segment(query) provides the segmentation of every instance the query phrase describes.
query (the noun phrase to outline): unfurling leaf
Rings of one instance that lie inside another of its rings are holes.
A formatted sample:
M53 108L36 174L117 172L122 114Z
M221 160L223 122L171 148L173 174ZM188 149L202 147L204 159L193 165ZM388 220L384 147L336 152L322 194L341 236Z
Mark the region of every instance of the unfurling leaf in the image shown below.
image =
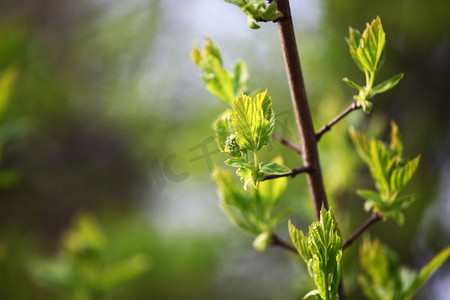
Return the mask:
M195 43L191 55L192 60L203 73L202 78L208 90L215 96L230 105L238 94L246 90L248 82L248 73L246 65L240 61L237 62L234 67L233 74L223 68L221 55L219 48L215 45L211 39L207 37L204 48L200 50Z
M323 300L336 299L340 280L340 265L342 254L342 239L336 222L331 212L326 210L322 207L320 214L320 221L312 223L309 228L309 236L307 237L289 221L289 231L291 239L300 255L306 263L310 274L313 278L319 294ZM312 291L306 296L317 295L317 291Z

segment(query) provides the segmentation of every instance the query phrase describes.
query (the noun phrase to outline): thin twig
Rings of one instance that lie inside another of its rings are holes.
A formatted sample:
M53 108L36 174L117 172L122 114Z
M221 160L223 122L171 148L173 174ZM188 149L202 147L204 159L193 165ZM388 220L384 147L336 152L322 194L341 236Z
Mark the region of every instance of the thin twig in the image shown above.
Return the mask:
M380 214L376 213L374 213L367 219L365 223L360 226L348 239L344 241L343 245L343 249L352 244L354 240L366 230L369 226L378 221L382 219L382 217Z
M315 169L314 168L310 166L305 166L307 167L295 168L291 169L291 172L286 174L276 175L267 175L262 181L279 178L282 177L289 177L293 178L297 175L303 173L307 173L315 171Z
M316 133L316 137L317 141L319 141L323 134L331 129L331 127L337 123L347 115L351 112L360 108L362 107L358 105L356 101L355 101L341 113L330 122L326 124Z
M275 133L273 133L272 136L274 139L278 141L282 144L290 148L295 151L301 155L302 154L302 150L301 147L295 144L287 139L286 139Z
M297 254L298 253L296 249L296 248L289 244L283 241L275 234L273 234L272 237L272 243L270 243L274 246L278 246L286 250L293 252Z

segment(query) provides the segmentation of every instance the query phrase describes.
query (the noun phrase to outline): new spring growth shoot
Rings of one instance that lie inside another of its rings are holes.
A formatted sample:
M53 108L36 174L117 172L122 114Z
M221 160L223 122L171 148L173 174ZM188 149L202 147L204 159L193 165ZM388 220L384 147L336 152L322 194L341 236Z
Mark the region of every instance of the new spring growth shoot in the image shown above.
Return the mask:
M372 104L369 100L376 95L384 92L394 87L402 78L404 74L398 74L379 84L374 87L375 76L382 65L384 60L384 49L386 41L385 35L380 18L378 17L372 21L370 25L368 24L362 34L357 30L351 27L349 29L349 36L346 40L348 44L350 53L354 61L358 67L365 75L365 86L361 86L346 77L342 80L360 92L356 95L353 97L357 103L366 113L370 113L372 108Z
M261 27L255 21L263 21L267 22L270 21L274 21L282 17L281 13L277 11L277 4L274 2L267 4L265 0L224 0L227 2L237 5L247 16L248 26L253 29L257 29Z
M341 271L340 265L342 254L342 240L340 232L336 222L330 210L328 211L322 207L320 214L320 220L312 223L309 228L309 236L307 237L289 221L289 231L291 239L300 255L307 265L309 273L314 280L317 289L310 291L304 298L312 296L320 297L323 300L333 300L337 297Z
M365 209L374 213L378 213L384 217L392 217L401 225L404 221L404 217L402 211L410 205L415 199L414 195L399 196L399 192L410 180L418 167L420 156L410 160L406 160L403 156L403 146L397 125L392 120L391 125L391 139L389 147L379 140L374 139L370 139L360 132L350 127L350 135L355 145L360 156L368 166L376 187L377 191L367 190L357 190L358 195L366 199Z

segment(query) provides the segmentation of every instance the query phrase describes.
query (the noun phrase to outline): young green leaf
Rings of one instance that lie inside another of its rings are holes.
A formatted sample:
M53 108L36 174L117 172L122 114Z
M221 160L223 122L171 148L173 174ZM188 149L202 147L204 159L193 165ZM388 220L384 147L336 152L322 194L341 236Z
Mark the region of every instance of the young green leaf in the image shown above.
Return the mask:
M403 145L399 131L397 124L393 121L391 121L390 124L391 128L390 143L389 148L396 154L400 156L404 155L403 154Z
M308 269L313 278L321 299L327 300L332 299L336 299L340 280L340 265L342 254L342 239L336 222L331 212L326 210L322 207L320 214L320 220L311 224L309 228L309 235L307 239L302 232L295 228L295 226L289 221L289 230L291 239L300 255L308 265ZM307 293L307 296L316 295L315 291Z
M267 95L267 89L265 92L259 93L253 97L248 96L241 93L233 102L233 109L234 111L232 120L236 133L238 145L239 145L241 149L248 150L255 152L259 151L263 146L268 144L272 133L274 129L275 121L273 114L271 100L270 96Z
M262 168L261 166L260 171L266 174L276 175L280 175L289 174L291 171L291 169L285 166L275 163L268 163L270 164L262 165Z
M231 110L227 110L227 111L220 115L218 119L214 122L213 126L215 133L216 137L216 141L218 145L220 151L223 152L228 153L226 146L227 139L232 135L235 135L235 132L234 127L232 123L232 112Z
M450 256L450 247L447 247L431 259L421 270L419 274L414 282L406 292L405 299L410 299L417 291L431 276L443 263L445 263Z
M357 51L357 55L360 61L365 67L364 71L373 73L379 69L379 64L381 60L383 53L385 45L385 34L379 17L378 17L372 21L370 25L368 23L360 39Z
M396 75L385 81L377 85L373 88L371 90L368 96L367 95L367 99L370 99L377 94L379 94L387 91L391 89L397 85L403 77L403 73Z
M208 90L215 96L230 105L238 94L246 90L248 81L248 72L244 63L239 61L235 65L233 74L223 68L221 55L219 48L215 45L211 39L207 37L206 39L204 48L200 50L195 43L191 55L192 60L203 73L202 79L205 83Z
M414 174L418 166L420 159L420 155L414 159L410 161L407 162L404 166L394 169L390 177L390 189L394 191L400 191L410 180Z
M261 28L256 23L256 21L273 21L282 16L282 14L277 11L277 3L273 2L267 5L264 0L225 0L225 1L236 5L241 8L244 13L247 14L248 24L250 28L255 29Z
M342 79L344 80L343 81L349 85L349 86L354 88L362 92L364 91L364 88L355 83L355 82L351 80L346 77Z
M384 58L384 49L386 40L384 31L381 23L381 19L378 17L369 24L367 24L366 28L362 34L357 30L350 27L349 32L349 36L345 39L349 47L349 51L353 59L360 70L364 72L366 83L363 88L348 78L344 78L345 83L358 90L358 94L353 97L357 102L358 106L362 107L363 112L370 113L372 108L372 102L368 101L377 94L382 93L394 87L402 78L404 74L399 74L373 87L376 73L381 68Z

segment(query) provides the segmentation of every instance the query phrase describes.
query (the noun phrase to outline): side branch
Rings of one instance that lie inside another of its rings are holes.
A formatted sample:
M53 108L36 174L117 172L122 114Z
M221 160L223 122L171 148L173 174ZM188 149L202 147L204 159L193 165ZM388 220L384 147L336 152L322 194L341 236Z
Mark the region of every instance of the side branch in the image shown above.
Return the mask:
M382 219L382 217L380 214L376 213L375 213L371 215L366 222L351 235L348 239L344 241L343 245L343 249L352 244L355 239L360 235L370 226L374 223Z
M282 177L289 177L293 178L297 175L303 173L307 173L316 171L315 170L314 168L310 166L305 166L307 167L297 168L293 168L290 173L279 175L267 175L264 179L260 180L262 181L279 178Z
M276 140L280 142L282 144L290 148L295 151L301 155L302 154L302 150L301 147L284 138L279 135L275 133L273 133L272 137Z
M296 249L296 248L289 244L283 241L275 234L273 234L272 237L272 241L271 245L274 246L278 246L284 249L294 253L296 254L298 253Z
M337 123L347 115L351 112L360 108L362 107L358 105L356 101L355 101L347 108L330 122L329 123L324 125L316 134L316 138L318 142L319 141L323 134L331 129L331 127Z

